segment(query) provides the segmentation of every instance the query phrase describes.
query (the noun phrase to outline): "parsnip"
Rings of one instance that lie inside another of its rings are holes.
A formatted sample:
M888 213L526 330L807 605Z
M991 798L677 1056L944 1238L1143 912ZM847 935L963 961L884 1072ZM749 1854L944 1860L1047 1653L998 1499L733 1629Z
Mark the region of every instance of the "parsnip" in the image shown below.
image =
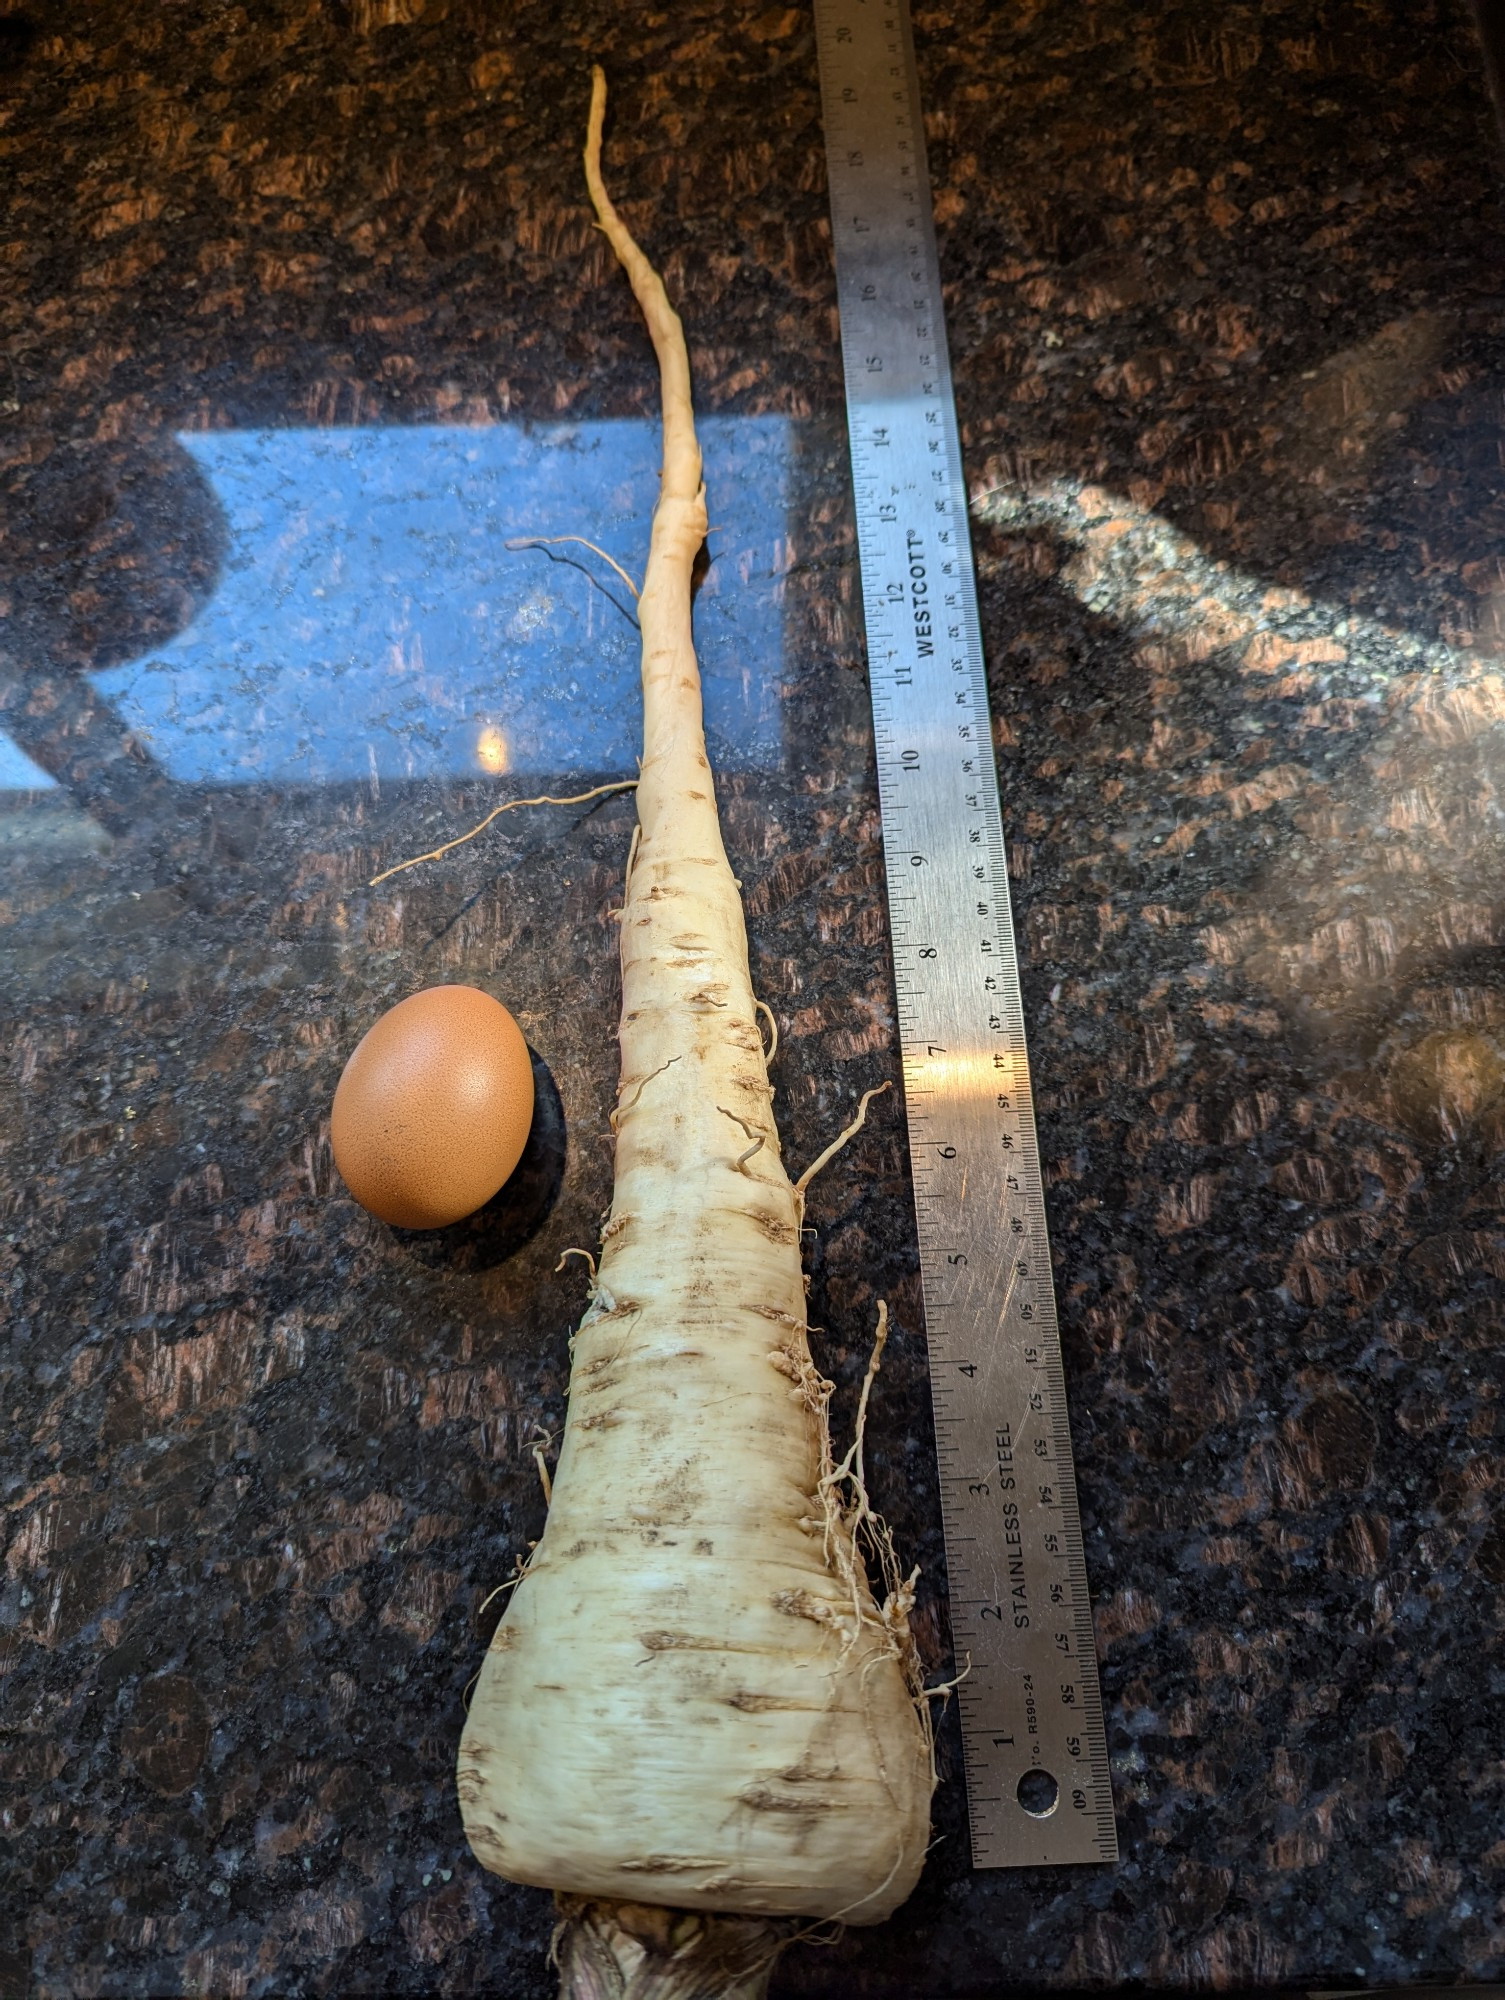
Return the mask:
M930 1735L906 1620L912 1592L889 1563L884 1607L874 1602L855 1537L866 1503L833 1469L823 1382L809 1356L800 1250L803 1196L783 1167L751 982L742 907L720 834L691 633L691 570L708 526L685 338L660 280L616 214L599 177L605 80L595 71L585 168L594 209L645 314L662 374L663 470L640 606L644 732L636 844L620 923L623 1002L614 1196L590 1306L573 1341L569 1408L545 1532L495 1634L476 1687L459 1754L459 1793L467 1835L480 1862L504 1877L561 1891L565 1993L631 1992L634 1964L657 1996L759 1993L787 1925L758 1919L821 1918L877 1923L910 1893L924 1859L933 1776Z

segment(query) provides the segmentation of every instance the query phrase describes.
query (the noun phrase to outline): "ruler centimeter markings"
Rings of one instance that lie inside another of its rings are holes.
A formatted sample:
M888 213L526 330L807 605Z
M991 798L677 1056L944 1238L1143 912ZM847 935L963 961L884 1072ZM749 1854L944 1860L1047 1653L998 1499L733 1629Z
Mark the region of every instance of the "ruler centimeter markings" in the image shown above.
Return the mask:
M849 433L906 1101L925 1302L955 1654L970 1666L958 1689L973 1857L976 1867L1111 1862L1117 1839L1055 1306L960 449L907 0L814 0L834 234Z

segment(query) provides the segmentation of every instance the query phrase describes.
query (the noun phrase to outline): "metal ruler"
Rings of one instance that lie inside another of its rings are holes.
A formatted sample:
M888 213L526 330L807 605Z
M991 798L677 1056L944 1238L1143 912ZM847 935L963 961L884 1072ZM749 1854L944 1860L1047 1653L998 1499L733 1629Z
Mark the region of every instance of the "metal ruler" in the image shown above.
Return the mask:
M970 1667L958 1690L975 1866L1112 1862L1117 1840L1054 1298L969 531L964 472L952 392L916 69L906 0L815 0L861 572L898 1003L956 1656Z

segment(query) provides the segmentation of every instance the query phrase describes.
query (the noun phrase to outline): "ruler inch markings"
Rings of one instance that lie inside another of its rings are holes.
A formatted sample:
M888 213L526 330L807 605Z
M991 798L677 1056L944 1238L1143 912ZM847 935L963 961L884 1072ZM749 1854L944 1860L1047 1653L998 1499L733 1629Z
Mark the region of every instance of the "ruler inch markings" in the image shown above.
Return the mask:
M840 312L841 340L904 1083L956 1654L971 1666L958 1688L974 1866L1112 1862L1117 1839L1059 1337L968 516L907 0L814 0ZM1031 1811L1030 1772L1055 1780L1055 1803Z

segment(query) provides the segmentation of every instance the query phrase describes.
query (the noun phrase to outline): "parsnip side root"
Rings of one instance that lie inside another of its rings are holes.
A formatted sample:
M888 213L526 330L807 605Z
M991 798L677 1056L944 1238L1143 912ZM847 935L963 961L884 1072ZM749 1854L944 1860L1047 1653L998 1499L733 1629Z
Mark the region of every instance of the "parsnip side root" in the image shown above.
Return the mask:
M431 861L441 859L455 849L476 838L490 827L497 818L508 812L528 807L582 803L617 792L635 789L638 779L625 779L604 784L577 795L559 796L546 795L508 801L496 807L470 830L435 849L394 864L369 880L367 887L375 887L397 874Z
M882 1094L891 1088L891 1082L887 1081L863 1093L855 1117L843 1130L802 1173L795 1183L796 1192L802 1199L815 1178L845 1147L865 1125L867 1108L873 1098Z
M691 570L707 528L684 335L661 282L613 209L599 176L605 80L595 72L585 170L597 218L631 282L658 354L663 407L663 471L640 600L644 741L637 800L639 827L621 912L622 1009L614 1193L588 1309L573 1340L569 1403L545 1529L488 1650L462 1738L457 1789L472 1850L495 1873L556 1890L562 1918L556 1946L566 2000L754 2000L794 1919L881 1922L913 1888L926 1852L933 1771L929 1716L907 1621L914 1594L867 1503L861 1450L835 1461L826 1413L831 1389L810 1357L800 1248L806 1174L794 1185L782 1160L738 889L721 840L691 633ZM877 1554L885 1597L875 1602L862 1545Z
M526 536L509 539L504 545L508 550L519 550L535 547L549 547L565 544L573 544L586 547L608 565L626 586L635 600L640 596L639 588L623 567L604 550L584 537L573 535L554 536Z

